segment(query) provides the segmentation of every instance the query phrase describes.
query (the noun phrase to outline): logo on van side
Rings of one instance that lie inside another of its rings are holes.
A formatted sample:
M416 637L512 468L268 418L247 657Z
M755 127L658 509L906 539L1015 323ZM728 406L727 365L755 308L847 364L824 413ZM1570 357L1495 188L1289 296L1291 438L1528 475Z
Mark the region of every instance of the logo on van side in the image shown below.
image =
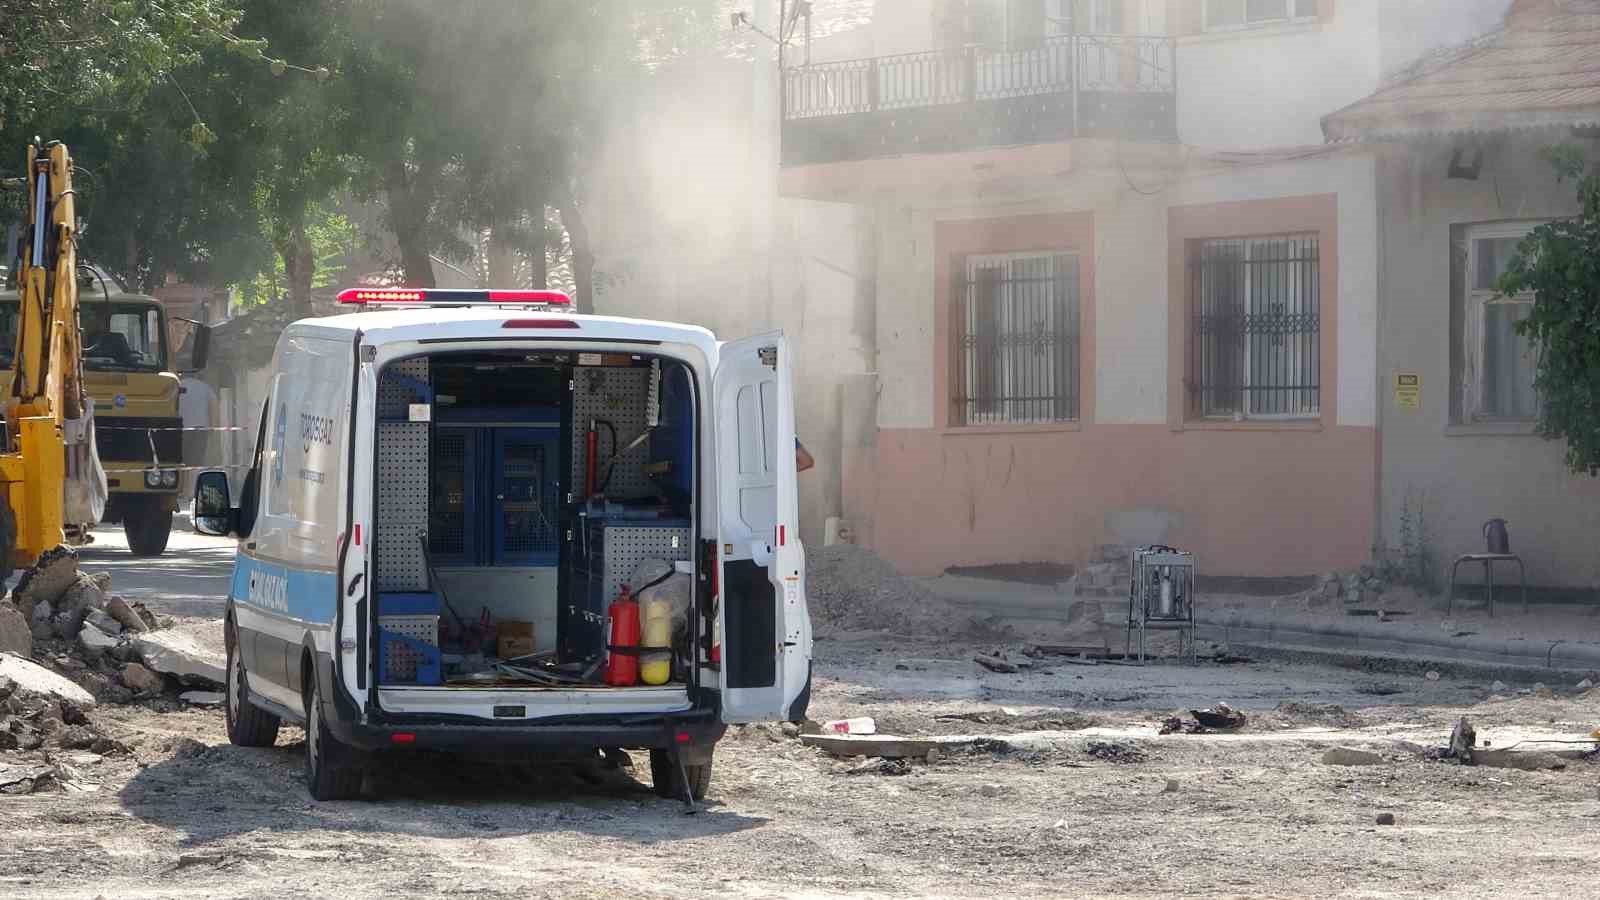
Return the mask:
M283 613L288 613L287 590L287 577L283 575L270 575L263 572L258 572L251 576L248 601L252 605Z
M300 434L302 442L303 452L308 454L314 444L329 446L333 444L334 426L334 418L303 413L300 416Z
M273 439L274 462L273 471L274 484L281 484L283 478L285 466L284 452L286 440L287 426L286 417L287 413L286 404L280 403L277 413Z

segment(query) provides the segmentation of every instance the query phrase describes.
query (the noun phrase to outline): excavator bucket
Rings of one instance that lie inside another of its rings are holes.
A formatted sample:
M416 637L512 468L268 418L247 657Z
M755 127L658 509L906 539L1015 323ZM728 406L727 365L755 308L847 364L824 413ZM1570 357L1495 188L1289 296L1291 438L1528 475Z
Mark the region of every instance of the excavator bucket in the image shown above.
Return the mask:
M66 528L77 530L80 535L86 535L100 520L104 513L109 491L107 477L98 456L95 439L93 400L85 398L82 418L63 420L63 430L66 446L66 477L63 490L63 522Z

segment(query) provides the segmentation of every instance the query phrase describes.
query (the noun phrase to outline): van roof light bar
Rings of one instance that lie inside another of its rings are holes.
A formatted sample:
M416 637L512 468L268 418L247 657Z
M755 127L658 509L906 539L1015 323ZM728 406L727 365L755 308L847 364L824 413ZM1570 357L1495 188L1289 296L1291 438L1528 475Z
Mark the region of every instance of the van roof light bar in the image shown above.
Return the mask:
M503 306L507 305L528 306L572 306L572 301L565 292L550 290L483 290L376 288L353 288L341 291L336 297L340 304L362 306Z

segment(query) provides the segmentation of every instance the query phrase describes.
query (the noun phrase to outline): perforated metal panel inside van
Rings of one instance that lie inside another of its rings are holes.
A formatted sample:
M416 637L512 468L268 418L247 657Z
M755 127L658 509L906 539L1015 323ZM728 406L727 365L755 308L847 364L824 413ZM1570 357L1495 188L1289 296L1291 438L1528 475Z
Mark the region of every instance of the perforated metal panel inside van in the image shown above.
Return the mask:
M599 455L602 465L619 447L625 447L646 429L648 394L651 382L651 369L645 368L578 367L574 373L572 448L572 484L581 487L584 483L587 430L592 419L608 420L615 426L617 447L613 447L610 432L600 427ZM605 492L611 498L628 498L656 494L655 489L644 471L650 452L650 443L648 439L619 459Z
M420 540L428 526L428 493L430 453L428 424L385 422L378 425L377 507L374 521L376 581L378 591L422 591L428 588L426 567Z

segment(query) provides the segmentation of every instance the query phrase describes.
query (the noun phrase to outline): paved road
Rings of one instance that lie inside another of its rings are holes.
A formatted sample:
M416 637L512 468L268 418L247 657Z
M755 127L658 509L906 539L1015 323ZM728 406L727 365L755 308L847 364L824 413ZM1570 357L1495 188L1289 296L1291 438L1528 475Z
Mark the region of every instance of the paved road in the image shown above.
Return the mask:
M95 543L80 550L81 569L88 572L109 572L112 578L111 591L128 599L141 601L157 613L181 617L200 617L221 618L231 578L235 543L231 540L204 536L175 527L165 554L155 558L136 558L129 552L120 526L109 526L95 531Z

